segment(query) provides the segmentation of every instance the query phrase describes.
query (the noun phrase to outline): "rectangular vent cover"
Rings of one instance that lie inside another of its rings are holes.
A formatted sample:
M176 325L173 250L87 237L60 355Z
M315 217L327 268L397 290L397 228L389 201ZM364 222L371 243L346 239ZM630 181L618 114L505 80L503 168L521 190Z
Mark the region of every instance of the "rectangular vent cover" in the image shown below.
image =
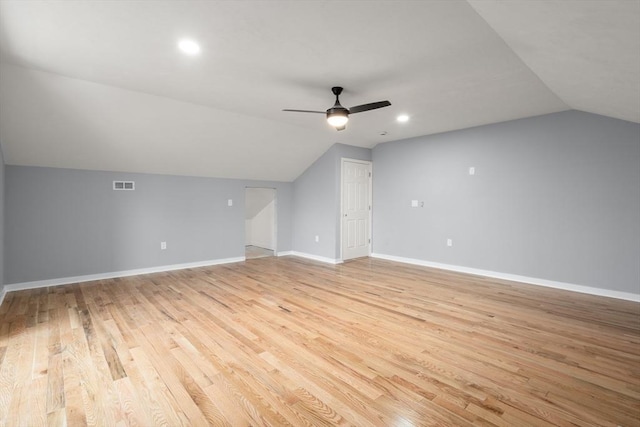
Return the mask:
M135 190L135 182L133 181L113 181L113 190Z

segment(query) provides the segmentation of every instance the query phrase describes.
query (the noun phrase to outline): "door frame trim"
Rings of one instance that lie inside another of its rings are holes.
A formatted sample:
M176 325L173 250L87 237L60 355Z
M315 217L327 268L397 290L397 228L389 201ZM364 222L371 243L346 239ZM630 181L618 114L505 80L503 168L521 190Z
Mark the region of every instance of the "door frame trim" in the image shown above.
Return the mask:
M340 193L339 226L340 233L339 234L339 261L344 262L343 253L343 217L344 213L343 209L344 185L344 180L343 171L345 162L359 163L368 165L371 174L369 178L369 192L368 197L371 208L369 211L369 220L368 233L370 241L369 244L368 256L371 256L372 252L373 239L372 234L372 218L373 208L372 189L373 167L372 161L342 157L340 164Z

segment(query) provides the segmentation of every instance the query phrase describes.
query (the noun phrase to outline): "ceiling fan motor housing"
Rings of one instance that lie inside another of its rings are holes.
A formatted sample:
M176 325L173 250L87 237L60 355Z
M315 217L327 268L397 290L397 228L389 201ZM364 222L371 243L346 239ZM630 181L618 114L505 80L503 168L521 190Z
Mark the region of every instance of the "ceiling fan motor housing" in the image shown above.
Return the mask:
M332 107L326 111L327 117L337 115L341 115L348 116L349 114L349 110L343 107L339 104L337 104Z
M341 93L342 93L343 89L342 87L332 87L332 93L336 96L336 100L334 106L326 110L326 114L327 118L334 116L343 116L348 118L349 114L349 110L341 105L338 98Z

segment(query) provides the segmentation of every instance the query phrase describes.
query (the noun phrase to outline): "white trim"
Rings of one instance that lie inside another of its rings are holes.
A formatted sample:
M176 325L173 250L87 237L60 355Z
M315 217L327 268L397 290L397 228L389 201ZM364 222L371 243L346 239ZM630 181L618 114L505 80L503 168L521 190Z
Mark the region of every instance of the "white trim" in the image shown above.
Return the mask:
M17 283L5 285L4 292L32 289L76 283L108 279L131 276L184 269L202 267L239 262L245 261L245 257L236 257L230 258L195 262L161 266L148 268L121 271L71 277L44 280L28 282Z
M330 264L341 264L343 261L339 259L335 259L306 253L294 251L291 251L286 254L299 257ZM282 252L277 256L281 256Z
M471 274L536 285L588 294L632 301L640 302L640 294L604 289L548 280L492 271L454 265L444 264L416 259L376 253L372 253L370 257L404 263Z
M277 252L276 255L278 257L285 256L289 256L293 255L293 251L280 251L282 252Z
M1 292L0 293L0 306L2 305L3 301L7 291L6 292L6 288L3 288Z

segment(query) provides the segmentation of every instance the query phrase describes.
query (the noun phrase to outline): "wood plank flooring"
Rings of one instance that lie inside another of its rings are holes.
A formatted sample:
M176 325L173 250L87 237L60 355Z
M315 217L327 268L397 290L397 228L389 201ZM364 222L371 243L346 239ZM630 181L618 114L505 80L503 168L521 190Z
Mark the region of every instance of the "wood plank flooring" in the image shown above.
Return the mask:
M0 425L213 426L318 426L327 425L382 426L481 425L640 426L640 304L371 259L361 259L333 267L293 257L256 259L241 263L9 293L0 309Z
M247 245L245 248L245 257L247 260L252 259L266 257L274 256L274 250L272 250L251 245Z

